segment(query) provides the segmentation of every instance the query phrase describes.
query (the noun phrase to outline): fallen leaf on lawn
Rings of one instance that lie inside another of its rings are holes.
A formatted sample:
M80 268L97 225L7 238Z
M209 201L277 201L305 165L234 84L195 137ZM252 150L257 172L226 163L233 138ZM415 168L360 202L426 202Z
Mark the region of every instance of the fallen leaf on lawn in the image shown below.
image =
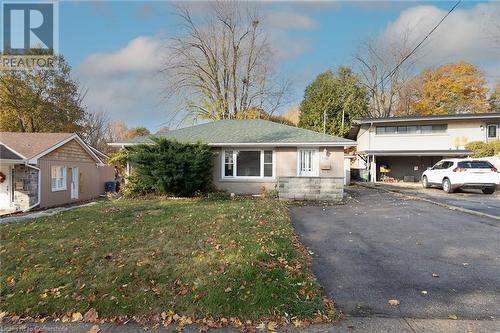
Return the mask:
M96 333L100 332L100 328L99 325L93 325L87 333Z
M432 277L439 278L439 275L435 273L432 273Z
M0 322L8 313L6 311L2 311L1 313L0 311Z
M389 301L388 299L388 304L394 306L400 305L400 301L396 299L390 299Z
M232 290L232 289L233 288L229 287L224 290L226 293L233 291Z
M71 317L71 321L74 322L81 321L83 318L82 314L80 312L76 312L74 313L73 313Z
M422 295L427 295L428 293L428 292L424 290L422 291L421 292Z
M457 320L458 318L456 315L452 314L453 315L448 315L448 318L452 320Z
M262 329L262 330L266 328L266 327L265 323L263 323L259 324L256 328L258 329Z
M98 317L98 313L95 309L91 308L84 314L83 319L87 322L94 322L96 321Z
M7 277L6 281L8 285L12 287L13 286L15 286L15 280L14 276L10 276L8 277Z

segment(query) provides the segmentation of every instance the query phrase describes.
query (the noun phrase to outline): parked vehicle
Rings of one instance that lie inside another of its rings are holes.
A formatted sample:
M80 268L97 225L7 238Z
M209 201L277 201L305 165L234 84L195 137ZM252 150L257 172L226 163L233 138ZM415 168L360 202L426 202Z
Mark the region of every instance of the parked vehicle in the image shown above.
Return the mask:
M431 168L425 171L422 175L422 184L425 189L431 186L441 186L446 193L451 193L458 189L472 188L477 189L481 189L484 194L493 194L500 182L500 174L496 168L488 161L476 159L446 159L438 162Z

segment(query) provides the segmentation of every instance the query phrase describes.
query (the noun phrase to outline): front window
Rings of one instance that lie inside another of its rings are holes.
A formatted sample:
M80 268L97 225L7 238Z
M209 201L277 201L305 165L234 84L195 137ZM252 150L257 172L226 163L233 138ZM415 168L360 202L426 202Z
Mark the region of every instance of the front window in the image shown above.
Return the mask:
M273 177L274 161L272 150L224 150L224 165L223 178L254 178Z
M497 136L497 126L495 125L489 125L487 129L488 138L496 138Z
M240 151L236 153L237 177L259 177L261 174L260 166L261 164L260 160L261 156L261 151Z
M52 166L51 169L51 187L52 191L57 191L66 190L66 167L62 166Z

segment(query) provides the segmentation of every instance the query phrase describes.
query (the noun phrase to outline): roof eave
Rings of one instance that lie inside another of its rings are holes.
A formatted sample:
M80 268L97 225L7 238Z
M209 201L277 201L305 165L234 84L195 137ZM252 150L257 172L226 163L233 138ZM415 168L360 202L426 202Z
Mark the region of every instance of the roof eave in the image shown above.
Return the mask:
M287 143L271 143L273 142L265 143L208 143L207 145L211 147L306 147L304 146L311 147L323 146L328 147L348 147L357 146L357 142L353 141L348 141L344 142L309 142ZM151 142L137 143L138 142L132 143L130 142L126 143L115 142L117 143L108 143L108 145L118 147L126 147L138 145L143 144L152 144Z

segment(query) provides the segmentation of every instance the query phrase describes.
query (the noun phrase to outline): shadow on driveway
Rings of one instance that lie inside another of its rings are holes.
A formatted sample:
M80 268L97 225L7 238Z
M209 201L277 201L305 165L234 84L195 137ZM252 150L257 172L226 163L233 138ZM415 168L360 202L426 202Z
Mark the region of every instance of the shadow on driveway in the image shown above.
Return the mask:
M293 223L304 244L313 252L313 271L327 292L344 312L354 316L378 316L424 318L447 318L452 315L467 319L489 319L500 316L500 225L492 220L450 210L425 202L405 199L389 193L355 186L347 190L351 197L345 205L327 207L307 206L290 208ZM392 306L387 303L390 298L400 300L400 306Z

